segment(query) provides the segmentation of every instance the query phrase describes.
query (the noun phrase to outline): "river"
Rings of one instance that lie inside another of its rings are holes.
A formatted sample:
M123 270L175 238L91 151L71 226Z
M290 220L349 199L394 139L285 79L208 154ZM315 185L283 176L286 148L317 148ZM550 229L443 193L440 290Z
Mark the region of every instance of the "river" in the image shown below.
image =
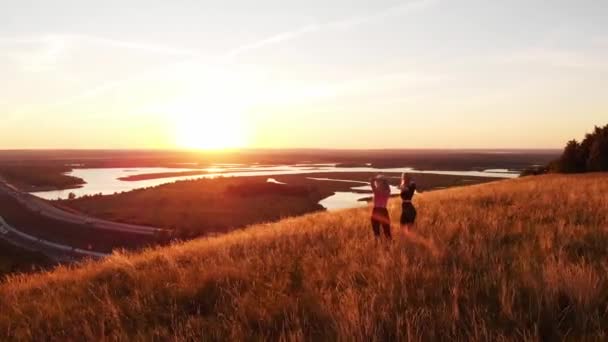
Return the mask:
M380 169L369 167L338 167L334 164L304 164L271 166L259 165L217 164L207 168L167 168L161 167L147 168L114 168L74 169L66 174L83 179L87 183L80 188L76 189L36 192L32 193L39 197L50 200L65 199L72 193L79 197L98 194L108 195L143 188L156 186L182 180L224 177L271 176L315 173L327 173L372 172L395 173L407 172L467 176L476 176L502 178L517 178L518 173L505 170L469 171L444 171L434 170L418 171L411 168L394 168ZM334 210L365 205L363 202L358 202L359 198L370 197L368 195L354 192L339 192L319 203L329 210ZM182 176L134 181L124 181L119 178L135 175L161 173L189 172L196 171L206 172L206 174L192 176ZM353 190L369 190L367 186L353 187ZM317 178L321 182L323 179Z

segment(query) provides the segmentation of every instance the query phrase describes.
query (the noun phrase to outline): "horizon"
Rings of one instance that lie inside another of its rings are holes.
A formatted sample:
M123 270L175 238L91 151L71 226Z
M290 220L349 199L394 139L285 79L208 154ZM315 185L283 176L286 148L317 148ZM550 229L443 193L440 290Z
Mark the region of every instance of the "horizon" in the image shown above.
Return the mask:
M531 152L535 151L542 152L561 152L564 147L558 148L393 148L389 147L385 148L333 148L329 147L325 148L319 147L291 147L287 148L273 147L244 147L240 148L235 148L216 150L208 150L193 148L48 148L0 149L0 153L5 152L77 152L81 151L86 152L127 152L131 151L136 152L172 152L205 153L234 153L252 151L278 151L282 152L301 151L337 151L341 152L356 151L438 151L461 152L490 151L503 152L518 151Z
M4 32L0 35L0 86L7 97L0 99L0 148L14 150L178 150L214 152L254 149L425 150L559 150L567 141L584 137L595 125L605 125L608 101L603 91L608 85L608 4L598 1L544 3L519 1L499 4L470 0L456 4L439 0L327 2L316 0L301 4L264 1L253 4L240 0L212 4L189 2L180 4L111 1L100 4L75 4L68 1L14 3L0 14Z

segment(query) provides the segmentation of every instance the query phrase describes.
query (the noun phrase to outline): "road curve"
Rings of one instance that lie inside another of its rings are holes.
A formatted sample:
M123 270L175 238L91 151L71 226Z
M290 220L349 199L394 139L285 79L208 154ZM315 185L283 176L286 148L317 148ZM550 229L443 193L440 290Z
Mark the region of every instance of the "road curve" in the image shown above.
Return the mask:
M10 225L0 216L0 238L11 244L27 250L39 252L45 255L51 259L58 262L66 262L73 261L80 258L87 257L96 259L103 258L110 254L85 250L66 245L56 243L35 237L31 235L24 233Z
M20 191L0 178L0 190L15 199L24 206L30 210L48 218L54 219L58 221L66 222L74 224L84 224L95 229L129 233L149 236L168 232L168 230L154 227L127 224L104 220L91 217L78 213L69 212L56 207L48 202L33 195L26 193Z

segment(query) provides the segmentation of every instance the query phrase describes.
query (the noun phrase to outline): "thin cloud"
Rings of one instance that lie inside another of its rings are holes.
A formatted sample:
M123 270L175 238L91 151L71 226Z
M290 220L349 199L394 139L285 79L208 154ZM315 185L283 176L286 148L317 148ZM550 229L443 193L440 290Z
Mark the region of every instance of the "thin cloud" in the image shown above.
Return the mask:
M268 46L277 44L294 39L305 34L319 31L321 29L321 25L313 24L312 25L308 25L296 30L280 33L276 35L265 38L255 42L246 44L239 47L225 54L224 58L231 59L236 57L247 52L258 49Z
M84 35L74 35L73 37L82 41L103 46L106 46L118 48L123 48L155 53L171 55L186 56L198 58L208 57L195 50L183 49L164 45L118 40L101 37Z
M187 56L196 57L206 57L198 51L193 50L177 48L171 46L113 39L109 38L90 35L76 34L44 34L46 35L13 38L11 37L0 37L0 44L5 48L17 48L29 45L38 46L58 45L76 47L88 45L97 46L104 48L122 48L162 54Z
M88 35L76 34L46 34L46 35L12 38L4 37L0 37L0 46L3 50L0 54L8 57L14 62L23 70L29 72L38 72L51 71L56 69L62 57L68 54L70 50L79 50L91 48L97 48L106 49L110 48L135 50L150 53L195 58L202 58L209 57L197 51L177 48L170 46L112 39L108 38Z
M60 36L52 35L44 35L46 36L13 39L0 37L0 45L2 48L2 55L7 57L19 66L23 71L32 72L37 72L53 70L61 57L65 53L67 46L67 41Z
M421 10L431 6L438 2L438 0L418 0L408 2L391 7L385 9L371 14L356 16L338 20L323 24L310 24L294 30L284 32L250 43L241 46L225 54L225 58L233 58L250 51L281 43L295 39L308 34L329 30L339 29L344 30L351 29L358 26L390 18L404 15L416 10Z
M339 29L345 30L376 21L404 15L408 14L413 11L422 10L434 5L440 1L436 0L417 0L403 3L396 6L389 7L380 11L366 15L349 17L324 24L309 24L294 30L284 32L255 41L254 42L242 45L226 53L217 59L221 62L233 59L248 52L293 40L305 35L326 30ZM102 85L102 88L108 89L107 85Z
M6 56L22 70L26 72L47 72L56 70L64 57L72 50L84 49L88 47L107 49L106 48L135 50L150 53L179 56L200 59L209 57L199 52L192 50L175 48L170 46L112 39L96 36L77 34L48 34L44 35L12 38L6 37L0 37L0 46L3 50L0 54ZM108 82L63 100L52 103L48 106L55 107L70 104L82 99L89 98L109 90L114 89L128 82L150 75L152 70L134 77ZM7 115L6 119L12 119L24 114L33 109L33 106L25 106Z
M497 62L505 64L526 65L524 64L546 67L569 69L604 69L608 68L608 51L600 49L592 49L593 46L601 46L601 37L587 37L579 42L586 44L588 48L561 48L559 43L565 32L569 32L564 28L554 29L534 45L526 48L519 49L495 58Z
M223 54L215 59L218 63L226 63L239 56L255 50L291 41L305 35L330 30L347 30L362 25L408 14L414 11L425 9L436 4L440 0L416 0L407 2L381 10L372 14L350 17L322 24L311 24L289 31L284 32L242 45ZM88 36L78 36L87 37L89 41L103 43L110 46L187 56L193 58L176 63L161 69L155 69L137 76L108 82L65 100L58 102L52 106L69 104L116 88L142 77L148 77L151 73L158 72L177 65L194 62L205 56L194 51L158 45L124 41Z
M575 50L551 49L545 48L534 48L513 53L505 57L500 57L498 61L508 64L531 64L559 68L592 69L604 69L608 68L608 63L604 57L600 57Z
M369 77L352 79L339 82L314 84L292 89L282 89L273 91L274 96L265 100L277 103L290 103L294 101L306 101L312 99L318 99L357 94L362 91L366 91L370 89L377 89L390 84L394 87L398 86L404 88L408 88L415 87L419 89L438 84L447 79L446 75L423 73L425 72L392 72Z
M349 29L361 25L394 17L402 16L408 14L413 11L422 10L434 5L439 1L437 0L417 0L403 3L392 7L387 8L381 11L373 13L369 15L356 16L348 19L342 20L328 24L327 27L330 28Z

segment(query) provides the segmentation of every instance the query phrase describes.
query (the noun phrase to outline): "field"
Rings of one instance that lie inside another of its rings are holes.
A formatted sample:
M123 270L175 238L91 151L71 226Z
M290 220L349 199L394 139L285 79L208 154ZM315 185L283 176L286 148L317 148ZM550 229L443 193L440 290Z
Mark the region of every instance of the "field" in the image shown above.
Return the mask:
M370 173L329 173L318 174L275 176L276 180L287 183L287 185L266 183L267 177L228 178L206 179L191 181L183 181L147 189L137 190L121 194L106 196L97 196L61 201L60 204L95 217L121 222L167 228L173 230L175 237L185 239L212 233L221 233L255 223L261 223L323 210L318 202L338 191L346 191L362 184L354 183L309 180L308 177L344 178L359 181L367 181L374 174ZM415 176L422 191L440 187L471 184L493 180L489 178L451 176L423 174ZM397 185L399 174L393 174L392 182Z
M84 197L75 200L61 201L60 204L93 216L115 221L159 227L172 230L174 236L184 239L211 233L223 233L232 229L250 224L278 220L285 217L294 216L324 209L317 202L333 193L329 191L321 192L314 188L293 186L283 186L278 184L266 183L266 177L255 177L253 178L225 178L178 182L148 189L142 189L116 195Z
M373 240L366 208L330 213L318 213L262 225L216 237L205 238L137 254L116 254L102 262L89 262L74 268L62 266L52 272L12 277L0 284L0 340L68 340L78 335L81 340L343 340L500 340L605 340L608 336L608 202L608 174L592 174L575 176L551 175L525 178L426 193L415 198L420 220L412 232L405 234L394 227L395 239L391 242ZM393 219L398 219L398 200L390 206Z

